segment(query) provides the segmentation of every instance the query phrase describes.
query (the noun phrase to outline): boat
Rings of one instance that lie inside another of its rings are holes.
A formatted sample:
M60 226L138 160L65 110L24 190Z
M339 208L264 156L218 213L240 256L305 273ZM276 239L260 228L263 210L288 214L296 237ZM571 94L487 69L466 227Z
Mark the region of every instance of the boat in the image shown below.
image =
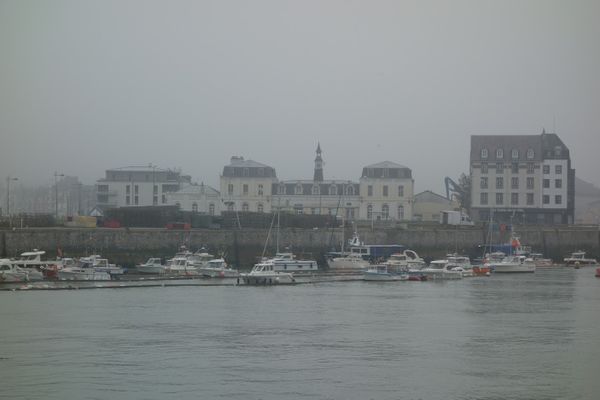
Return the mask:
M371 265L363 274L363 281L404 281L409 280L409 273L406 271L398 271L386 264Z
M358 271L363 270L369 267L370 263L364 259L363 259L361 255L356 253L349 253L345 254L341 254L337 256L329 257L327 259L327 263L330 269L338 271Z
M46 271L51 271L55 270L60 262L58 261L44 261L40 258L47 253L43 250L33 249L33 251L24 252L16 259L10 261L18 267L26 270L29 274L29 280L42 280L47 273Z
M536 266L536 268L541 268L550 267L554 266L552 259L546 258L540 253L530 253L529 256L533 261Z
M272 260L266 260L266 261L255 264L252 270L248 273L242 273L240 276L245 284L250 285L269 285L288 284L292 284L296 282L292 273L279 271L275 270L275 266Z
M108 259L102 258L98 255L93 255L88 257L83 257L79 259L79 263L89 264L95 271L100 273L104 272L108 273L112 277L118 277L124 273L124 269L114 264L109 263Z
M447 267L451 269L456 271L460 271L464 277L470 277L474 276L473 266L470 261L469 257L463 256L456 254L449 254L446 258L448 262Z
M0 259L0 283L21 282L29 282L29 272L25 269L18 266L8 259Z
M358 256L370 262L382 262L388 259L393 254L402 253L406 250L405 246L395 244L389 245L373 245L365 244L361 241L357 232L355 231L352 238L349 242L349 247L350 253Z
M141 274L161 274L165 273L165 267L162 263L161 258L150 258L144 263L136 266L136 271Z
M462 279L463 277L462 271L453 269L455 267L449 263L447 259L442 259L440 260L434 260L426 267L416 271L425 276L429 279L440 280L458 279Z
M63 267L57 270L57 277L59 280L74 281L107 281L112 279L111 275L108 271L96 270L93 265L94 263L94 258L86 257L82 257L75 263L73 259L66 259Z
M597 259L591 258L585 258L585 251L578 250L580 251L573 252L569 257L564 258L565 265L570 266L576 267L583 266L594 266L598 265Z
M226 262L223 258L209 260L205 266L198 268L198 273L204 277L211 278L235 278L239 276L238 270L230 268Z
M524 255L514 254L516 255L509 255L505 257L499 262L491 262L486 264L492 272L497 273L532 273L536 271L536 266L532 259L527 257Z
M289 252L284 252L282 253L276 253L275 257L269 260L273 264L275 271L288 272L314 272L318 271L318 263L314 260L301 260L297 259L293 253Z
M596 277L600 278L600 268L597 268L595 274Z
M180 275L185 276L199 276L198 268L189 261L187 256L182 255L174 257L170 260L169 264L167 264L164 271L168 274Z

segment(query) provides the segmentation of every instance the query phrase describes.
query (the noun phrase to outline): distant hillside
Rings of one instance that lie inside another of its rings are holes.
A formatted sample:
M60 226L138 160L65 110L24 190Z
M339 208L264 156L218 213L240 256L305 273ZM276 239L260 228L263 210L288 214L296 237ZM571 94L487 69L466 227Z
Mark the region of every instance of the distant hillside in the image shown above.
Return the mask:
M575 219L576 223L585 224L596 224L600 223L600 188L599 188L593 184L576 177L575 184Z

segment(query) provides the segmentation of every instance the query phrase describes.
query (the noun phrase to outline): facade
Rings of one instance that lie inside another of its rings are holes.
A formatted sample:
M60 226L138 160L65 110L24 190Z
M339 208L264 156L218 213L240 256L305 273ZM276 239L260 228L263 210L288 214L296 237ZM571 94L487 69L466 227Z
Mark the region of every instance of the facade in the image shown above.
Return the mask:
M194 184L185 185L181 190L167 194L167 204L179 206L180 210L187 211L209 215L220 215L222 208L221 196L218 190L202 183L200 185Z
M440 211L453 210L457 211L460 210L460 206L456 200L450 200L443 196L428 190L423 192L419 193L414 196L413 217L415 221L434 222L439 222L440 218Z
M251 160L245 160L241 157L232 157L230 165L225 166L221 178L221 195L225 210L234 211L270 212L278 209L299 214L338 215L350 220L358 219L387 220L408 220L412 218L412 207L413 185L411 170L404 166L387 161L365 167L359 182L344 180L324 180L322 152L319 144L316 150L316 155L312 180L278 180L274 168Z
M544 132L540 135L523 135L483 136L475 135L471 137L470 171L472 181L471 196L471 218L476 221L488 221L492 212L494 220L506 222L517 221L521 223L552 224L574 223L574 196L575 170L571 168L571 161L568 149L557 135Z
M105 178L96 181L97 205L102 208L109 208L139 206L167 205L167 195L179 190L185 185L191 183L191 177L187 175L182 175L180 171L162 169L152 166L144 166L140 167L128 167L106 170Z

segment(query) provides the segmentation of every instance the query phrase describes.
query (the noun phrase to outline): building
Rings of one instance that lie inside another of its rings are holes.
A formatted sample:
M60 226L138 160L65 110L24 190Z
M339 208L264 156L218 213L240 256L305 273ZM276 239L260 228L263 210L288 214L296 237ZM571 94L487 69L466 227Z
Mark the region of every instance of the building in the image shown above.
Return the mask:
M221 178L221 196L227 210L266 212L278 209L299 214L338 215L350 220L358 219L389 220L407 220L412 218L412 207L413 185L411 170L406 167L388 161L364 167L362 176L358 182L346 180L328 180L324 178L322 151L319 143L317 147L312 180L278 180L274 168L251 160L245 160L241 157L232 157L230 165L225 166Z
M218 215L221 213L222 207L220 192L213 188L202 183L200 185L192 184L184 186L181 190L167 194L167 205L177 205L181 210L210 215Z
M452 200L428 190L417 194L414 197L413 212L413 218L415 221L434 222L440 222L440 212L447 210L460 210L460 206L456 200Z
M476 221L488 221L492 212L494 221L545 224L561 224L574 223L574 194L575 170L571 168L570 154L568 149L558 136L544 131L541 135L501 135L487 136L475 135L471 137L470 167L471 183L471 217Z
M151 165L138 167L128 167L106 170L105 178L96 181L97 205L101 208L109 208L135 206L167 205L167 195L179 190L185 185L191 184L191 177L176 170L162 169Z

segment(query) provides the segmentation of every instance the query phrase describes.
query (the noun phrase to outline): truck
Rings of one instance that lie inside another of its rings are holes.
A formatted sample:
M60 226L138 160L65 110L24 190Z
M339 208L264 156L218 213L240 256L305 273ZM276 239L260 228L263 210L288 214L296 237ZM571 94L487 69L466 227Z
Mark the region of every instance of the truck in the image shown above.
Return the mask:
M467 214L465 214L460 211L445 210L440 212L440 224L455 225L467 225L471 226L475 224L474 223Z

